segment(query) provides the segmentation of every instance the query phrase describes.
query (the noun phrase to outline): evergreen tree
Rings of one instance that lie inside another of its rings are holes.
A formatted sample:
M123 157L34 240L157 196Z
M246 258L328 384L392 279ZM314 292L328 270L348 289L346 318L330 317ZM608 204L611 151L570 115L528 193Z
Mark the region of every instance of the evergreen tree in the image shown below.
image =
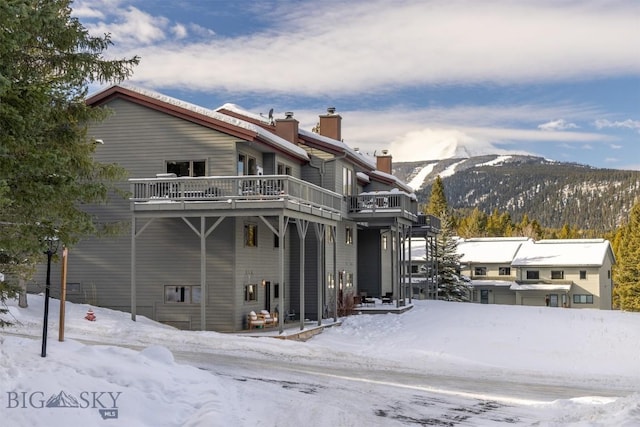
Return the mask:
M424 213L433 215L440 218L440 215L449 213L449 209L447 201L444 190L444 187L440 176L437 176L432 186L429 201L425 209Z
M620 243L618 247L619 251L617 263L614 276L615 281L614 296L621 310L636 311L640 311L640 203L638 203L631 209L628 225L624 228Z
M460 279L458 272L461 255L457 255L457 242L449 215L441 214L441 230L435 241L435 254L438 272L438 299L453 301L469 301L469 285L464 281Z
M5 0L0 3L0 124L0 244L1 252L0 269L7 279L25 277L43 257L43 238L57 235L62 245L71 246L84 236L94 234L99 228L94 219L80 208L82 204L104 202L115 180L123 177L123 171L118 166L101 164L93 160L94 140L86 131L90 122L103 119L106 111L86 106L85 101L89 83L119 82L130 76L132 68L138 63L138 58L111 60L103 59L103 53L111 44L109 34L94 38L71 14L71 0ZM0 297L10 296L5 283L0 283Z

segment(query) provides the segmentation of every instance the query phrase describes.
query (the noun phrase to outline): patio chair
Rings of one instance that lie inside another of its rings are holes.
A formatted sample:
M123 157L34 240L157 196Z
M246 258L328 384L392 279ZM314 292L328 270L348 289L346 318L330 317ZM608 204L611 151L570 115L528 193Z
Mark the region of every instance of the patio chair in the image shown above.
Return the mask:
M386 292L385 296L384 296L381 298L382 302L382 304L392 304L393 294L392 292Z
M259 317L255 312L256 311L252 311L248 314L247 319L248 329L258 328L262 328L264 327L266 323L264 319Z

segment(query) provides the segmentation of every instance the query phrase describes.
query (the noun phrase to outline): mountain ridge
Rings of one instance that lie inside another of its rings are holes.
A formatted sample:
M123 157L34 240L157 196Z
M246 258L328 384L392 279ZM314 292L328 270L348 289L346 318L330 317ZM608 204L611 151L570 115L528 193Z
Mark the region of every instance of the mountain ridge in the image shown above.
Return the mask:
M394 162L392 173L414 188L419 203L426 204L430 196L432 183L437 176L441 177L449 206L460 211L477 208L490 215L495 209L501 212L509 212L514 222L518 222L525 213L544 227L559 228L566 224L596 231L611 231L625 222L632 205L640 199L640 171L597 168L576 163L561 162L531 155L511 154L494 154L487 155L407 162Z

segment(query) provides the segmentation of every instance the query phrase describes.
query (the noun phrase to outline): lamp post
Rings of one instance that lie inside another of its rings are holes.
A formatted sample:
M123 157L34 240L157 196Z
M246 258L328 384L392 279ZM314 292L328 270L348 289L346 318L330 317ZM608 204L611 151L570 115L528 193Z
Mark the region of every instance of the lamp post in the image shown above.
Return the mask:
M51 262L52 256L56 253L58 245L58 239L54 237L46 238L47 246L47 250L44 252L47 256L47 263L46 282L44 306L44 314L43 331L42 344L41 357L46 357L47 334L48 322L48 314L50 290L51 285L50 281L51 269Z

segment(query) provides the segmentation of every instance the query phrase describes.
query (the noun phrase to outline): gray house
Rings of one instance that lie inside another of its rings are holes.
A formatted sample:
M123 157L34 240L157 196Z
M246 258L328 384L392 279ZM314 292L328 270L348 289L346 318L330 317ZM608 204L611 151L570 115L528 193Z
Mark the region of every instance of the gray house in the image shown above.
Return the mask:
M230 103L214 111L139 88L118 85L107 88L86 100L91 107L111 109L111 117L90 127L90 135L105 142L96 149L97 161L117 164L128 170L129 178L121 187L130 197L113 196L107 205L86 207L100 221L121 223L121 232L113 237L86 239L70 253L67 276L67 299L131 312L133 320L138 314L185 329L227 331L246 329L248 312L265 310L278 315L281 330L286 316L301 321L336 316L342 303L363 291L374 298L392 292L396 306L411 298L402 283L403 245L410 244L411 230L416 221L417 202L410 188L391 175L391 156L386 153L376 158L351 149L341 141L341 117L332 108L319 117L319 133L300 130L292 112L279 119L249 113Z

